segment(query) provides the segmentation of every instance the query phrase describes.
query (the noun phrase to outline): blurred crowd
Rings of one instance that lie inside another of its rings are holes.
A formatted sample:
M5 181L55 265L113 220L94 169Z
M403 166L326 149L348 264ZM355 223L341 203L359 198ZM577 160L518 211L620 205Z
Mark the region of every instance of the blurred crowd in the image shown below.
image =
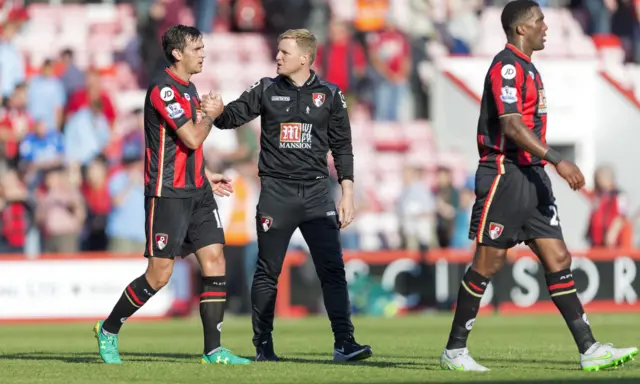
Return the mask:
M12 42L24 23L29 23L28 9L9 7L0 0L2 22L0 34L0 154L0 253L21 253L95 251L141 252L144 246L143 169L144 140L142 110L118 110L112 95L103 88L104 80L98 68L78 68L70 48L47 60L35 73L27 73L23 57ZM429 119L429 86L421 76L420 63L430 58L426 43L436 38L453 54L468 54L479 27L479 14L488 2L453 0L348 0L142 0L134 2L139 32L118 59L128 64L136 75L139 89L145 89L150 76L165 65L159 38L168 25L190 21L205 33L228 32L260 32L275 47L276 35L289 28L310 28L321 41L314 67L326 80L339 84L351 103L364 107L373 120ZM357 201L360 219L342 233L345 248L371 250L389 248L426 249L437 247L470 248L467 232L474 191L473 178L454 186L450 168L437 167L431 184L425 183L425 168L406 167L402 191L388 217L380 216L381 209L367 191L359 190ZM255 201L259 184L256 176L257 130L246 127L236 130L233 151L207 151L208 167L233 177L236 194L231 198L219 199L230 250L244 253L249 264L255 259ZM637 4L629 0L544 0L542 6L570 6L589 34L612 33L624 40L630 57L637 57L638 30ZM599 233L593 243L612 245L619 243L622 231L615 218L626 215L621 203L603 198L618 193L614 185L590 194L594 208L613 212L597 216L590 228ZM295 234L291 247L305 247L301 235ZM374 212L378 215L372 222L368 215ZM610 227L618 228L615 233L607 234Z

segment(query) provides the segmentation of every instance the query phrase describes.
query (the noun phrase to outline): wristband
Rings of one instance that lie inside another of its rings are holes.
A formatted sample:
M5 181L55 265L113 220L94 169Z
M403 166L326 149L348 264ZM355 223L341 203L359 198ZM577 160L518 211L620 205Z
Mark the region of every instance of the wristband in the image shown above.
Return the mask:
M553 164L553 165L557 165L561 160L562 162L562 157L560 153L559 152L555 150L550 148L545 154L543 158L545 160Z

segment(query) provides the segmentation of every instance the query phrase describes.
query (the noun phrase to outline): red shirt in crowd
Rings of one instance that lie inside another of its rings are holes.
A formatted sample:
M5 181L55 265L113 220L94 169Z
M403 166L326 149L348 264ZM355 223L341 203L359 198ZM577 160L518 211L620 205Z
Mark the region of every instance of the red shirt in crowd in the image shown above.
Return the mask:
M408 42L404 35L398 31L384 31L372 35L369 44L372 54L382 61L390 72L394 74L400 74L402 71L402 64L405 58L410 55L410 47Z
M89 212L98 215L108 215L111 210L111 199L108 188L106 184L99 188L95 188L85 184L82 188L82 193L85 199Z
M325 68L322 68L325 59L324 56L326 47L322 46L318 48L317 54L315 62L317 66L322 72L322 77L326 80L336 84L344 92L349 92L349 79L348 56L351 55L353 68L351 70L356 70L365 71L367 63L363 48L359 44L346 42L334 42L329 45L330 50L326 61L327 65L326 72L324 72Z
M615 191L605 193L597 193L595 192L587 193L587 196L591 202L592 206L588 232L588 236L593 246L605 246L606 235L614 220L619 217L625 217L627 213L626 200L625 196Z
M35 122L32 117L28 114L26 110L10 109L0 109L0 129L7 130L11 133L20 137L21 137L33 129ZM4 158L13 159L17 157L19 150L19 140L9 140L4 143Z
M67 116L80 110L81 108L89 106L89 99L87 91L84 87L73 93L68 102L66 108L66 114ZM112 102L106 92L100 92L100 100L102 104L102 111L105 117L108 121L112 126L116 118L116 112Z

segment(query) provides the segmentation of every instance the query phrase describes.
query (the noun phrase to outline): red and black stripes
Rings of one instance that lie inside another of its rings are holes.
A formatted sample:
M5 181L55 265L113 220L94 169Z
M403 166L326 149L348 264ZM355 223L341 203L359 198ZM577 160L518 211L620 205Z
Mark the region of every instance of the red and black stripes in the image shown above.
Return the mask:
M141 275L130 283L124 290L121 296L109 316L105 321L103 325L104 330L114 334L118 333L125 320L131 316L147 302L157 291L151 287L146 279L145 275Z
M225 302L226 300L226 292L203 292L200 296L200 303L217 302Z
M487 287L489 280L483 276L474 271L470 269L465 275L462 280L461 285L467 292L473 296L480 298L482 297Z
M148 283L144 275L131 282L124 290L124 294L129 301L134 307L139 308L143 306L156 292L151 287Z
M212 277L203 277L200 298L200 313L203 326L204 336L204 353L209 354L220 346L220 342L221 332L224 315L226 296L226 276L214 276Z
M554 297L574 293L576 292L575 284L572 273L569 269L568 269L557 272L548 274L547 277L547 283L549 292L551 297Z

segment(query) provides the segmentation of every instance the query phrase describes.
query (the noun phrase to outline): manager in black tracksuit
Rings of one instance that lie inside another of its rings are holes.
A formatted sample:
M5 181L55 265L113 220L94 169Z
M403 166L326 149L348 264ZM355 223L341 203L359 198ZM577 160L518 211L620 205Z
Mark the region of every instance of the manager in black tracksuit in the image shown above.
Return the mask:
M257 208L256 221L259 251L257 266L252 286L253 327L254 333L253 342L256 347L256 360L278 361L273 349L272 332L278 278L292 234L299 227L309 247L322 287L325 304L335 338L333 360L342 361L361 360L372 356L371 347L357 344L353 336L354 329L350 317L350 307L340 240L340 229L353 221L353 157L350 127L344 96L336 85L322 80L310 69L316 50L316 38L306 30L290 30L279 36L277 62L279 76L259 80L243 93L239 99L228 104L214 123L218 128L227 129L238 127L261 115L261 150L259 160L259 172L262 187ZM328 175L328 153L330 149L343 191L343 197L337 209L333 200Z

